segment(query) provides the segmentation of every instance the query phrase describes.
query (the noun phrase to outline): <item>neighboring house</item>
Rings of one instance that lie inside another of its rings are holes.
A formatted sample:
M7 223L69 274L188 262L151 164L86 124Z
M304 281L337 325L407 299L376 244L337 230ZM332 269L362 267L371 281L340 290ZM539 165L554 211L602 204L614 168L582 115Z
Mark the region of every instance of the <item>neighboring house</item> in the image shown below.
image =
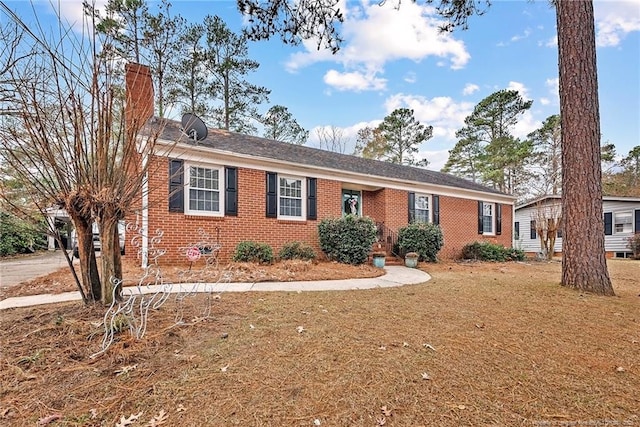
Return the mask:
M208 136L200 142L185 136L180 123L167 121L158 143L172 149L163 156L157 154L150 159L149 198L135 216L152 235L155 229L163 229L162 246L168 250L163 260L173 262L185 261L184 247L199 240L198 230L203 229L223 246L219 257L227 261L240 241L250 240L267 243L277 252L288 241L305 241L319 252L318 225L321 219L351 214L371 217L379 227L379 236L388 241L399 229L413 221L431 222L441 225L445 244L439 255L443 258L459 258L464 244L476 241L488 241L511 246L514 197L472 182L443 173L384 162L215 129L208 129ZM152 110L153 95L144 79L150 79L143 66L128 65L129 108L143 112Z
M603 196L604 225L605 229L605 249L607 257L627 258L632 256L632 251L627 246L627 239L636 233L640 233L640 198L629 197ZM561 213L561 195L548 195L516 207L514 221L514 239L513 246L523 250L529 254L537 254L541 249L539 237L536 231L535 222L537 217L553 216L557 213ZM554 248L555 253L562 253L562 228L559 229Z

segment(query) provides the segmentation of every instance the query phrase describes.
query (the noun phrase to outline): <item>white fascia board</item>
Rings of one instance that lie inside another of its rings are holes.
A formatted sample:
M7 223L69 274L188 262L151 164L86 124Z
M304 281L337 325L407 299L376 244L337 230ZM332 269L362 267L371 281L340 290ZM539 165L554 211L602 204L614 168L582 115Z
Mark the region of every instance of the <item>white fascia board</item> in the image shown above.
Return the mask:
M498 194L454 187L398 179L306 165L274 159L259 157L220 150L211 147L185 144L181 143L171 143L171 150L157 150L156 155L172 157L190 161L195 161L267 171L300 176L308 176L353 184L365 190L372 190L387 188L429 194L434 194L511 205L515 204L516 197L509 195Z

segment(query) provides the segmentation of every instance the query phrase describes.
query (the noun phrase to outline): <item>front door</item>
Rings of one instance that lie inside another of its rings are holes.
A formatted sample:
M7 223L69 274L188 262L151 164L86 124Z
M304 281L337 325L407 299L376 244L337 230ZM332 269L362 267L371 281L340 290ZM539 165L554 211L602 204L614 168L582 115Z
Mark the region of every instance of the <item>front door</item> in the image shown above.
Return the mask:
M342 191L342 211L343 215L351 214L359 216L363 215L362 214L362 195L361 191L344 189Z

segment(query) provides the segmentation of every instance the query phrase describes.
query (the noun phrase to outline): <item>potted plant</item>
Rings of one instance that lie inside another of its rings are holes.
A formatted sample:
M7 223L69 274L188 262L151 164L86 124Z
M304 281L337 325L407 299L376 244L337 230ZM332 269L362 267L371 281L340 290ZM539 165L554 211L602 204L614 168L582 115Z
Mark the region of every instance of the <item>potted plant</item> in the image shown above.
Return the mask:
M385 252L374 252L372 256L373 258L373 266L380 268L384 268L385 264L386 254Z
M405 266L411 268L416 268L418 263L419 255L418 253L414 252L408 252L405 256Z

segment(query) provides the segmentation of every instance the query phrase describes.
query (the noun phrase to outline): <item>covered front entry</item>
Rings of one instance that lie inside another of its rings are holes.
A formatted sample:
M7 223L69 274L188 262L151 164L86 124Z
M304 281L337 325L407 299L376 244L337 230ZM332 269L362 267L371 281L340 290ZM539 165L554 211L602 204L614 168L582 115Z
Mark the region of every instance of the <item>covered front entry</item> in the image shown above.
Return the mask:
M342 189L342 214L345 215L351 214L359 216L362 216L362 192L358 190Z

